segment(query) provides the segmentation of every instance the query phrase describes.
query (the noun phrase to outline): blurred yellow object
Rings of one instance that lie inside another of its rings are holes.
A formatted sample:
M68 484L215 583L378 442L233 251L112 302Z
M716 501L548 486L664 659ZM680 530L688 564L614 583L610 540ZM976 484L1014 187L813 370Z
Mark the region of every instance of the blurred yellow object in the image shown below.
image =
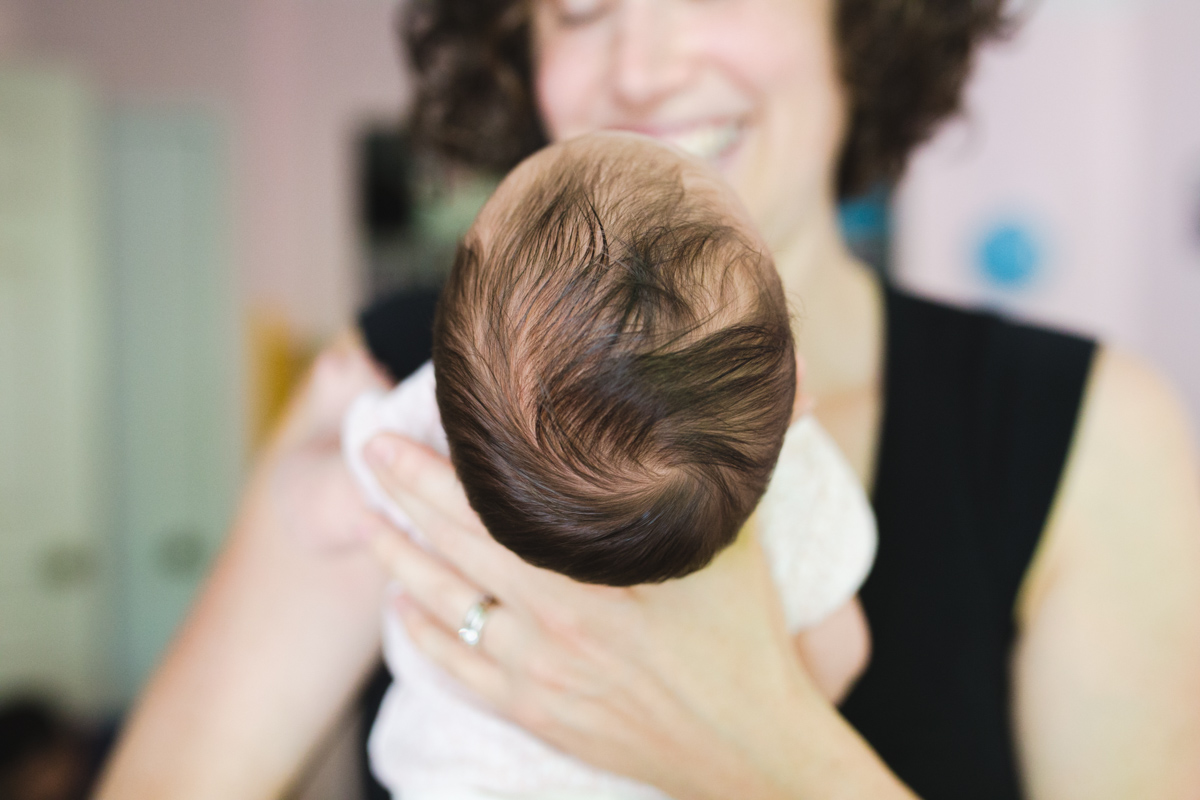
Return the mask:
M250 435L251 444L256 449L265 443L284 411L289 397L306 372L317 352L317 346L298 333L285 315L273 309L251 309L246 327L251 368L250 383L251 390Z

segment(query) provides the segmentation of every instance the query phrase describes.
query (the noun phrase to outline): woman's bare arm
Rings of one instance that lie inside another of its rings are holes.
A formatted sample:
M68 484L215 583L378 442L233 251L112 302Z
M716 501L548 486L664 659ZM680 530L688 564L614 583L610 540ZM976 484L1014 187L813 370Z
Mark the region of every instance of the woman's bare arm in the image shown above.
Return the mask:
M1103 351L1097 360L1055 512L1023 591L1017 614L1021 633L1015 668L1017 730L1028 796L1036 800L1129 800L1152 797L1167 800L1200 799L1200 481L1191 432L1176 398L1154 374L1120 354Z
M378 612L384 577L375 560L355 540L363 540L380 521L363 507L341 463L338 432L345 406L362 389L386 384L354 336L347 335L321 355L254 475L229 538L197 602L142 697L110 763L97 796L103 800L210 798L237 800L278 797L349 700L378 653Z

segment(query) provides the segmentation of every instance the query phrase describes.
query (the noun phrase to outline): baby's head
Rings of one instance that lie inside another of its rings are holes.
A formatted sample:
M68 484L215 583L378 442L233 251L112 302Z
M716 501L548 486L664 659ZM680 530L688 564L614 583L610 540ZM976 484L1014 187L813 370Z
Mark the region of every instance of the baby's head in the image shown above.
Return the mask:
M527 561L589 583L628 585L680 577L704 566L737 535L767 486L792 410L797 375L788 315L779 276L730 191L702 165L646 138L601 133L545 149L522 163L500 186L465 237L438 308L433 351L438 403L455 467L471 504L496 539Z

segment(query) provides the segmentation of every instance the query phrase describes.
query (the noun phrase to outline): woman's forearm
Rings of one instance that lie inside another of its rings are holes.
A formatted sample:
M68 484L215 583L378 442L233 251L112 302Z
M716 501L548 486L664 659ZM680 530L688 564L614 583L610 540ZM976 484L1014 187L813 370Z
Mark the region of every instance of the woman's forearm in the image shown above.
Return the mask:
M787 689L771 688L769 700L747 705L716 723L722 735L713 739L709 753L692 757L691 764L705 764L703 768L684 771L673 769L669 778L659 778L660 786L678 800L714 800L735 797L757 800L916 800L916 796L893 774L869 746L803 674L790 676Z
M818 798L826 800L915 800L916 796L889 769L854 729L821 698L812 697L807 701L797 701L789 732L780 733L779 745L763 753L763 766L771 773L782 790L780 796L795 800Z
M252 489L248 506L197 603L130 720L97 797L103 800L150 798L265 798L278 796L349 699L378 650L377 606L381 588L380 570L360 552L330 557L293 544L262 499L262 486Z

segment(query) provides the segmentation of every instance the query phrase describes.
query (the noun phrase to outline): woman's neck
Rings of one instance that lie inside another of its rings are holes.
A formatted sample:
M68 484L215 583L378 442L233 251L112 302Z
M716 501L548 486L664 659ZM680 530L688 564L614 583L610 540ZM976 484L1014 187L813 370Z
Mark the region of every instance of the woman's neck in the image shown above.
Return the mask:
M883 336L882 292L874 273L848 250L841 236L833 203L824 204L822 213L812 215L812 222L776 247L773 254L794 314L797 345L805 360L805 394L819 400L876 390L882 370Z

